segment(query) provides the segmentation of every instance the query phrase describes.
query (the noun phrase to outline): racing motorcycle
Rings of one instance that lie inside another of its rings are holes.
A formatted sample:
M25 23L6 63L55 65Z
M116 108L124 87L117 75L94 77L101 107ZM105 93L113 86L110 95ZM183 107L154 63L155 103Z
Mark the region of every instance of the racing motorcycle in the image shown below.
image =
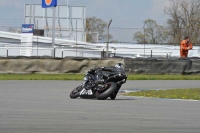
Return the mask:
M70 94L70 98L74 99L79 97L82 98L95 98L99 100L104 100L110 97L110 99L114 100L115 99L118 92L122 85L123 84L126 82L127 76L125 73L124 67L123 64L119 63L112 67L103 67L95 69L92 69L85 74L83 82L77 87L75 89L74 88Z

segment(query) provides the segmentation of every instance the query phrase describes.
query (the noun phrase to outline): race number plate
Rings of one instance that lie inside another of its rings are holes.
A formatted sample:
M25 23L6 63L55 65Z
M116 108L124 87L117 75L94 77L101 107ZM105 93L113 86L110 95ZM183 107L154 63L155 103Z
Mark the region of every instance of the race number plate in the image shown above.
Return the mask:
M93 95L92 91L90 90L85 90L85 89L79 94L82 95Z

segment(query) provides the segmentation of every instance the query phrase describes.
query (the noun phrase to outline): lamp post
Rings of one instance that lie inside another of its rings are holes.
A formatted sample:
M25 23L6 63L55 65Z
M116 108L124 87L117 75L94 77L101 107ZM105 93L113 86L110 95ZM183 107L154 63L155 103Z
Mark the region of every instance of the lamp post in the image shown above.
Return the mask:
M52 25L52 47L54 47L54 50L55 49L54 45L55 47L55 19L56 11L56 7L53 7L53 12ZM55 56L55 50L52 51L54 52L52 54L54 58Z
M107 30L107 40L106 53L106 57L108 57L108 53L109 45L109 28L112 21L112 19L111 19L108 25Z
M37 36L37 57L38 55L38 34Z
M144 58L145 56L145 45L146 41L145 36L145 29L146 21L144 21L144 27L143 25L144 33Z

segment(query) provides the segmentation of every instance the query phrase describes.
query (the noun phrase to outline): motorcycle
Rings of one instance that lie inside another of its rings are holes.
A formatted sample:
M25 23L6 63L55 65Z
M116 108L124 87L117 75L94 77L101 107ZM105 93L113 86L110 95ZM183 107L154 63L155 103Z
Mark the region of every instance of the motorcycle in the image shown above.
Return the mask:
M75 89L74 88L70 94L70 98L73 99L80 97L81 98L95 98L99 100L104 100L110 97L110 99L114 100L115 99L118 92L122 85L123 84L125 83L127 79L127 74L126 76L125 71L123 66L120 62L113 67L103 67L95 69L92 69L85 74L83 82L77 87Z

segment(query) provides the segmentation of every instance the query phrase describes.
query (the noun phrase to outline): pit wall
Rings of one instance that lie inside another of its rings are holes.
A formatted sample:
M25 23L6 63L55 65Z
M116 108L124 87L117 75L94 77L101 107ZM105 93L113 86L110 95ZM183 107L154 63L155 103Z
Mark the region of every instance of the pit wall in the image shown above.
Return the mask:
M127 74L200 74L200 59L198 58L176 59L152 59L154 58L146 59L141 59L119 58L66 58L36 58L32 57L28 58L22 57L15 57L11 58L0 58L0 73L14 73L27 74L31 73L48 74L53 74L76 73L86 73L89 69L105 66L113 66L117 63L123 63L125 67L125 70Z

